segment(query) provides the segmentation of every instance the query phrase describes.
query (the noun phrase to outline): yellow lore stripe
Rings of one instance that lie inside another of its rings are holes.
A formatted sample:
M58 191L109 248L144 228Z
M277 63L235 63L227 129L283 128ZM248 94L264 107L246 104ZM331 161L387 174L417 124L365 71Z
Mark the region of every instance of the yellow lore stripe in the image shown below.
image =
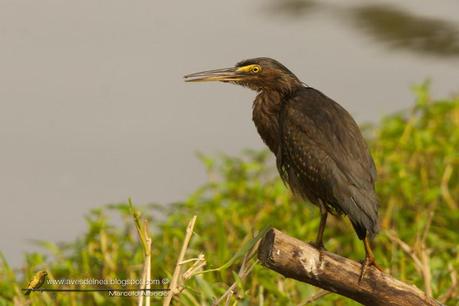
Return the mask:
M261 67L259 65L255 64L250 64L252 65L242 66L244 67L239 67L237 70L237 72L244 72L246 73L251 72L254 67L257 67L261 72Z

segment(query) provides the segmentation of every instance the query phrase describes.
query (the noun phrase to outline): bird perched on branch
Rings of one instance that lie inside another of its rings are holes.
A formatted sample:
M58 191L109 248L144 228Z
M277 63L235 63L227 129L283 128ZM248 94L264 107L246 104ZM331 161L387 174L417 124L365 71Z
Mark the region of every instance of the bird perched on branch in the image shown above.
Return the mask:
M242 85L258 92L253 104L253 120L262 139L275 155L280 176L295 194L311 202L320 208L321 218L315 245L321 253L324 249L323 235L328 213L336 215L344 214L348 216L359 238L364 241L366 256L361 268L360 280L363 276L366 268L371 265L378 267L371 249L369 241L378 233L378 201L374 187L376 176L375 166L359 128L351 116L344 108L321 92L304 84L288 69L276 60L268 58L255 58L239 62L235 67L207 71L190 74L184 77L186 82L219 81Z
M24 295L29 295L33 289L34 290L38 289L44 284L47 274L47 272L43 270L42 271L38 271L33 277L29 283L26 290L25 291Z

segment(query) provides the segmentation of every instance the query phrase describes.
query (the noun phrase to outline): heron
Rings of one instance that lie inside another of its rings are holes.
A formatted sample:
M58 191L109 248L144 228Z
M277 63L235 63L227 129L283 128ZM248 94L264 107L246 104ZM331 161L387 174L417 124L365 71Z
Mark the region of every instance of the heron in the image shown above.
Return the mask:
M357 124L349 113L343 107L320 91L307 85L281 63L271 58L261 57L241 61L233 67L199 72L184 76L185 82L197 82L214 81L227 82L246 87L258 92L253 102L252 119L261 138L276 158L276 165L281 178L295 195L316 205L320 210L320 223L314 245L319 251L321 259L324 249L323 236L328 214L348 216L359 239L363 241L365 252L365 258L362 263L359 282L370 265L381 270L375 259L370 242L379 231L378 212L378 199L375 191L376 169L367 145Z

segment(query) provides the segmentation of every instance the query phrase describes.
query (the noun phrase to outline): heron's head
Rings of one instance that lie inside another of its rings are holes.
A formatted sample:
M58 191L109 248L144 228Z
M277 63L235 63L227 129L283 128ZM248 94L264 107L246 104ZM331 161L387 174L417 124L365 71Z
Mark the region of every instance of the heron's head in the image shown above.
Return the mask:
M257 91L275 91L283 93L287 93L292 91L303 83L288 69L283 65L277 61L270 58L262 57L242 61L238 63L233 67L206 71L191 74L184 76L186 82L197 82L214 81L229 82L247 87Z

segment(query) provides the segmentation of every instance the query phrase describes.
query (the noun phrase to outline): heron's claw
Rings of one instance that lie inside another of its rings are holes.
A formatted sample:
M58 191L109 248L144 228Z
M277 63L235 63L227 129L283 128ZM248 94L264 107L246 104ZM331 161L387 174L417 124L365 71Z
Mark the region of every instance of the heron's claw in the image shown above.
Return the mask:
M382 272L384 272L383 271L382 267L377 264L374 257L372 256L366 256L363 262L362 261L362 265L359 277L359 284L363 278L368 267L371 266L375 267L378 270Z
M323 243L324 242L319 242L316 241L308 243L310 244L319 251L319 261L322 262L323 258L323 254L326 250L327 251Z

